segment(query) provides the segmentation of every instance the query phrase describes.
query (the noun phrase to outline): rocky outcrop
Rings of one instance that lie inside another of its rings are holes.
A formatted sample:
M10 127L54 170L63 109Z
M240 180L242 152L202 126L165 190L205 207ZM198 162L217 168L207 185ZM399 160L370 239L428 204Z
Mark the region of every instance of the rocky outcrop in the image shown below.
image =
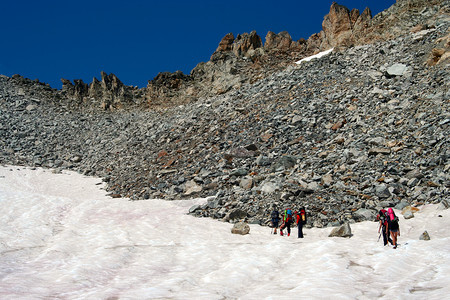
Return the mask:
M256 31L253 31L249 34L245 33L241 35L239 34L236 38L232 46L232 50L235 55L239 57L246 57L251 56L250 51L254 51L262 47L262 43L261 38L257 35Z
M193 96L195 96L195 91L191 88L189 91L190 84L192 77L179 71L173 73L167 72L159 73L153 80L149 81L145 91L145 101L148 108L161 107L166 107L188 103L194 101Z
M360 16L358 9L355 9L351 11L347 8L334 2L331 6L329 14L325 16L322 24L323 32L321 36L322 40L321 46L321 50L325 50L329 48L340 46L348 47L354 45L359 38L364 35L370 25L370 23L372 16L369 8L366 8Z
M450 2L447 0L397 0L396 3L386 10L373 17L364 35L359 37L357 41L358 45L394 39L419 28L422 30L429 29L438 26L444 22L448 22L449 16L449 10Z
M246 83L253 83L289 66L294 62L303 58L334 47L343 48L392 39L408 33L415 26L422 24L424 28L432 27L437 22L441 22L446 18L445 1L400 0L386 11L379 14L373 18L370 9L366 8L361 14L357 9L351 10L334 2L330 7L330 11L324 18L322 25L323 30L311 36L306 40L302 38L297 41L293 40L287 31L276 34L269 31L266 36L264 45L256 32L240 34L235 37L232 33L225 35L212 55L210 61L199 63L192 71L188 80L183 80L183 84L175 84L173 88L169 87L162 88L158 85L148 84L146 100L150 107L164 103L174 105L222 94L232 90L236 90ZM429 55L428 64L433 65L438 63L445 64L448 60L448 52L443 41Z
M107 110L113 110L136 107L136 106L140 101L141 92L137 91L139 89L124 85L114 74L109 74L109 75L102 71L101 74L101 81L94 77L92 83L88 84L84 83L83 80L74 80L74 84L66 79L61 79L63 85L60 93L66 98L74 101L68 104L71 104L80 107Z
M264 49L267 51L302 51L306 43L306 39L301 39L298 41L293 41L289 33L285 31L281 32L278 34L272 33L274 32L269 31L266 36L265 40Z
M322 23L322 31L311 36L306 41L303 37L296 41L285 31L278 33L268 32L263 43L259 35L254 31L234 36L232 32L223 37L209 61L200 63L187 75L179 71L172 73L165 72L159 74L142 89L126 86L113 74L106 75L103 71L101 81L94 78L92 83L87 84L80 80L71 81L63 79L63 87L59 96L63 99L71 99L68 103L69 107L75 107L110 111L120 109L138 107L146 109L165 108L193 102L240 89L243 85L256 82L289 66L303 58L334 47L341 50L352 46L388 40L413 32L418 41L428 31L448 21L448 1L400 0L387 10L372 18L371 10L367 8L361 13L356 9L351 10L336 3L332 4ZM449 64L449 40L448 35L440 39L422 62L431 66Z

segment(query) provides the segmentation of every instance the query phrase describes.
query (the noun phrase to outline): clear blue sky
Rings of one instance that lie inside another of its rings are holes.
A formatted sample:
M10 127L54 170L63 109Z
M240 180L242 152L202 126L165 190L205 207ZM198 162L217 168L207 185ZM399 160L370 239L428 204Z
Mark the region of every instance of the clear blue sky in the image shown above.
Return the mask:
M180 70L187 74L200 62L208 60L217 47L222 37L231 32L235 35L256 30L264 42L267 31L277 32L288 31L294 40L305 38L320 31L323 18L329 11L332 1L325 0L307 1L268 1L264 0L238 1L234 0L220 1L173 0L169 1L139 1L135 0L121 1L112 0L90 1L38 1L32 0L14 1L1 0L0 19L0 74L10 76L18 74L31 79L38 79L56 88L61 88L60 79L82 79L89 84L94 77L100 78L100 71L116 74L124 84L143 87L160 72ZM367 5L374 15L394 4L396 0L339 0L338 3L351 9L356 8L362 12Z

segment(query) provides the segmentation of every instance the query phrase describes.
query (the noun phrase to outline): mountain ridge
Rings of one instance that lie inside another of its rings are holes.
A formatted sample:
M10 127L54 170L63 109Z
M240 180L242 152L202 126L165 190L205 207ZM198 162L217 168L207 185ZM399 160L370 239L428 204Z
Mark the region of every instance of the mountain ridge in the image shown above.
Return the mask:
M235 38L232 32L223 37L209 61L200 63L187 75L179 71L173 73L167 72L160 73L153 79L148 81L147 87L139 88L125 85L112 73L108 75L102 71L100 80L94 77L91 83L85 83L81 80L70 81L66 79L61 79L63 85L60 91L54 90L53 98L58 98L72 108L97 110L144 109L161 108L188 103L203 98L221 94L234 89L239 89L243 84L252 83L286 67L303 58L331 48L345 48L394 38L413 30L418 31L432 26L432 19L447 14L445 1L401 0L372 18L370 8L366 8L361 14L358 9L350 10L334 1L322 23L322 31L312 35L307 39L302 38L297 41L292 40L288 32L284 31L277 34L270 31L266 35L264 44L256 32L238 34ZM448 60L448 48L443 47L435 58L444 56L443 62ZM419 10L426 12L431 16L421 15ZM114 85L106 83L114 80Z

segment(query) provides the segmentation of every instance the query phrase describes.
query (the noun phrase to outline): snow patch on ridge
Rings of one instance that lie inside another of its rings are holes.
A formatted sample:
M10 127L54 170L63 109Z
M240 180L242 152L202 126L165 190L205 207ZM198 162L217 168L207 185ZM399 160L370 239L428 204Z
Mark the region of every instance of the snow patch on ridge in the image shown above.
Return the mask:
M294 63L299 64L303 63L301 62L309 61L313 59L322 57L329 54L330 53L335 49L333 48L330 49L325 51L323 51L319 53L302 59Z

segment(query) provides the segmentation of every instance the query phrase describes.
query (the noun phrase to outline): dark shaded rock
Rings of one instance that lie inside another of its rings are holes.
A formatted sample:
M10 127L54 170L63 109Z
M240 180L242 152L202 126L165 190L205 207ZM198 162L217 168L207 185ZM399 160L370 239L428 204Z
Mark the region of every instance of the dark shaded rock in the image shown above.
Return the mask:
M230 220L238 220L243 219L247 217L247 212L240 209L234 209L234 210L230 212L229 217Z
M236 169L231 172L230 171L230 176L244 176L248 174L248 170L247 169L239 168L240 169Z

